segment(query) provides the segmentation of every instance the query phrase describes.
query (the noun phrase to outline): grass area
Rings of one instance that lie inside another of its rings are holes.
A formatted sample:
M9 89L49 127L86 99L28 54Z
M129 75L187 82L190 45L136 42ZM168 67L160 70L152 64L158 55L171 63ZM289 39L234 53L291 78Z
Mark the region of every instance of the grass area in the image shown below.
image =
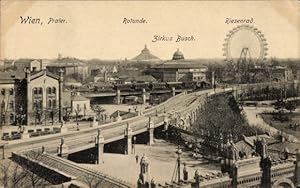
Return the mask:
M296 129L290 128L290 124L294 125L296 123L300 124L300 113L295 113L295 112L293 113L285 113L284 116L288 117L288 121L286 121L282 122L273 118L273 113L264 113L260 114L263 120L268 124L279 130L283 130L285 133L293 135L297 138L300 139L300 127L299 127L297 132Z

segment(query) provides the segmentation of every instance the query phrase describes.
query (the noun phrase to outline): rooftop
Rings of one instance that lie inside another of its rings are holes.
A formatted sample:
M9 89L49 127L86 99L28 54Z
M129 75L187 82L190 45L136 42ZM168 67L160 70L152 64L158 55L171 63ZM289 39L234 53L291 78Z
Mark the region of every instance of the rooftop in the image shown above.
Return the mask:
M77 94L71 97L72 101L85 101L89 100L89 99L80 95Z
M47 65L47 67L67 67L82 66L86 66L86 64L79 60L80 59L65 57L67 58L60 58L50 61Z
M149 49L148 49L146 44L143 50L142 50L140 54L132 59L134 61L159 61L160 59L154 55L152 54L151 53Z

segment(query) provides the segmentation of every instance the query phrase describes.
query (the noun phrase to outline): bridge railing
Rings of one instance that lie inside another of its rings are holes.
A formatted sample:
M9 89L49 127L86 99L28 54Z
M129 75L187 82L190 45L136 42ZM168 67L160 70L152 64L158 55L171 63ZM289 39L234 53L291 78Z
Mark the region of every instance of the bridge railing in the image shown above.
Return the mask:
M105 185L102 187L124 187L128 188L130 187L135 187L129 183L125 181L111 176L95 170L90 168L81 166L73 162L60 157L41 152L37 150L32 150L25 152L17 153L13 153L13 157L17 160L22 159L26 164L31 163L32 165L36 165L43 166L44 169L50 172L51 171L62 174L66 177L72 177L65 180L69 181L76 178L78 180L85 183L89 183L89 176L99 179L100 185ZM52 176L49 173L48 176Z
M156 111L161 111L166 109L170 106L172 106L172 102L176 100L187 93L183 92L179 94L174 96L175 97L172 97L160 104L148 109L144 110L143 114L146 115L150 115L156 113Z

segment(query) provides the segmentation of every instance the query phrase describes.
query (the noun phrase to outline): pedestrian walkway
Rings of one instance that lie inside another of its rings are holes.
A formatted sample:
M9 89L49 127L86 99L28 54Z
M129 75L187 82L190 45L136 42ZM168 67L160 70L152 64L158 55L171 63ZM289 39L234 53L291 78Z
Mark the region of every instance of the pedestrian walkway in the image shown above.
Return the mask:
M151 178L154 178L155 182L163 185L167 182L170 183L175 168L176 162L178 155L176 154L177 146L173 144L167 142L163 140L156 140L156 142L153 146L141 145L136 145L136 150L135 154L128 155L118 154L105 153L103 157L104 163L99 165L89 164L82 164L83 166L87 166L98 170L106 174L112 175L116 177L127 181L132 184L136 184L139 176L140 170L140 160L144 153L149 160L150 168ZM195 172L197 168L201 175L211 174L213 173L217 174L220 170L219 164L215 163L210 163L206 160L202 159L196 159L192 158L192 151L183 151L181 158L181 173L183 173L183 163L186 163L187 168L189 175L189 179L192 179ZM138 155L139 159L138 163L136 163L136 155Z
M265 131L271 134L272 135L276 135L280 134L280 130L277 129L273 127L266 123L260 115L261 113L266 112L271 112L275 109L271 107L257 107L259 108L253 107L243 107L243 110L250 125L253 126L260 128ZM293 142L297 141L297 140L294 136L285 134L286 137L288 137L288 141L289 140Z

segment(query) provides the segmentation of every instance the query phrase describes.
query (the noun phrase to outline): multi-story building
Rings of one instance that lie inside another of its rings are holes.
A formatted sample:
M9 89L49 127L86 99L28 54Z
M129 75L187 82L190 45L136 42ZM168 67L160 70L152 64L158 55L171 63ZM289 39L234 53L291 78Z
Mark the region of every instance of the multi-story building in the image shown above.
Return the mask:
M60 78L53 74L44 70L38 71L33 72L27 69L26 74L23 70L22 72L17 71L5 72L1 72L0 77L0 107L1 114L0 116L2 125L9 125L13 124L18 125L22 125L39 124L46 121L51 121L58 120L61 110L59 110L60 104L59 105L60 99Z
M185 60L184 57L183 53L178 50L173 54L173 56L172 60L168 61L156 66L150 70L150 74L152 74L156 79L161 81L164 82L180 82L199 81L204 81L206 80L206 76L208 69L207 67L202 65L197 62L193 61Z
M9 74L5 72L0 72L0 122L1 126L7 124L13 124L15 120L15 94L16 80Z
M89 69L87 65L83 62L77 59L73 58L60 58L46 62L43 63L43 67L46 67L46 69L54 74L58 75L60 70L63 70L64 74L64 76L71 76L77 80L78 81L82 81L86 79L89 74Z

